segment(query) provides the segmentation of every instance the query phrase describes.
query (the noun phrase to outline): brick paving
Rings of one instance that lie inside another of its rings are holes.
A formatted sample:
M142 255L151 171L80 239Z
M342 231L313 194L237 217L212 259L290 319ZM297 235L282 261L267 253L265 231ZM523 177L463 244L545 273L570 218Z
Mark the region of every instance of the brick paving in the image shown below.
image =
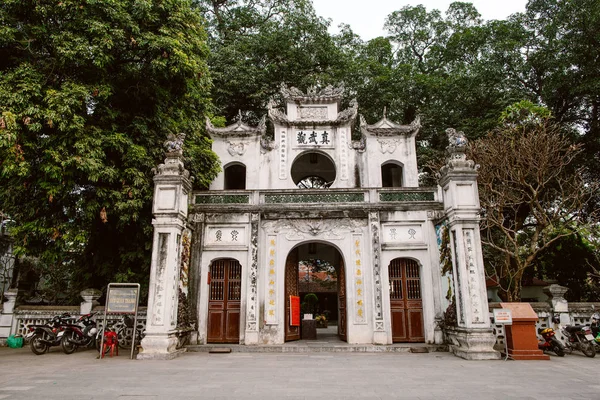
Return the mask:
M176 359L167 361L145 361L129 360L124 350L119 357L97 360L95 351L79 351L71 355L64 354L56 347L43 356L34 356L28 348L18 349L0 348L0 399L128 399L132 400L157 399L282 399L286 400L299 399L517 399L600 399L599 358L590 359L575 353L562 358L552 356L550 361L467 361L442 352L423 354L401 353L306 353L302 354L238 353L223 354L187 353Z

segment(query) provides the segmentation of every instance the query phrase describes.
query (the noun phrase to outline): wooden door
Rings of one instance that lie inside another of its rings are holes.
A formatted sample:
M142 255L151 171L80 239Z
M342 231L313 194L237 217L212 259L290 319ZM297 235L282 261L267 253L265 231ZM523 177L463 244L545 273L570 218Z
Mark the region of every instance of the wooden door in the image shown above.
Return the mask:
M340 263L338 268L338 278L337 282L338 288L338 335L340 340L347 341L347 327L346 304L346 296L345 273L345 269L344 265L343 260L340 259Z
M214 261L210 268L210 283L208 313L208 328L207 343L239 343L240 329L240 309L241 287L241 266L237 260L230 259Z
M300 326L290 326L290 296L299 296L298 265L298 248L294 248L289 254L286 261L285 276L285 341L300 340L301 331Z
M392 260L389 266L390 296L392 335L393 342L424 342L422 302L419 273L419 265L413 260L399 258Z

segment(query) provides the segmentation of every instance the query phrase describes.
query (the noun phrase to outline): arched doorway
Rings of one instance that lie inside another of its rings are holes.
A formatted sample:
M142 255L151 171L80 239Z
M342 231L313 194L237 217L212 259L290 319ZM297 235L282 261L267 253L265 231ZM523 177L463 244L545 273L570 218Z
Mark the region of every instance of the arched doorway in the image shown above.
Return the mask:
M345 272L343 259L340 253L335 247L323 243L311 242L299 246L291 250L286 260L285 283L285 342L302 339L301 330L301 325L297 326L293 324L290 316L291 296L298 296L304 308L308 306L304 300L307 294L314 294L317 298L314 309L310 311L326 318L328 329L323 331L317 330L317 335L325 335L333 332L340 340L347 341L346 291ZM307 310L303 309L300 316Z
M389 285L391 316L392 334L392 342L424 342L423 314L421 288L418 263L414 260L403 258L396 258L390 262L389 269Z
M210 267L209 284L207 343L239 343L240 329L240 310L241 288L241 278L242 268L238 261L234 259L221 259L213 262Z

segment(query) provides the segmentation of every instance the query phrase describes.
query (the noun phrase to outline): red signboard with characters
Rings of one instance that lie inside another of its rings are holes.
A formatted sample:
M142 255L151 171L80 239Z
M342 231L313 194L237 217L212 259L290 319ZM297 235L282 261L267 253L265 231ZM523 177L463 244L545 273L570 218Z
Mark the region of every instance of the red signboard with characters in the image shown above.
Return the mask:
M290 296L290 326L300 326L300 297L298 296Z

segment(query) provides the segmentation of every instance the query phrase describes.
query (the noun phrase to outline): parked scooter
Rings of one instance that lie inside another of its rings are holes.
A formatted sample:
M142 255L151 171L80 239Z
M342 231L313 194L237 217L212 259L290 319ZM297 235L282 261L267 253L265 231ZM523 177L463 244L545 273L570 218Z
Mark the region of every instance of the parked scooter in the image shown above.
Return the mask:
M41 325L29 325L28 327L29 331L25 338L29 341L32 352L37 355L41 355L47 352L50 347L59 345L61 340L58 334L65 328L68 323L67 320L71 318L69 314L65 313L61 315L55 316L47 324Z
M567 325L561 329L562 332L565 338L565 344L570 353L574 350L579 350L586 356L591 358L596 356L596 350L594 344L594 337L589 327L584 325Z
M556 338L554 329L549 327L547 328L538 328L538 334L540 334L545 341L538 342L538 348L544 352L549 351L553 352L560 357L564 357L565 353L565 348L563 344Z
M96 322L91 319L97 313L90 313L81 316L77 321L80 325L67 325L64 330L58 333L61 343L62 348L65 354L71 354L76 351L78 347L93 346L95 347L96 335L98 331L96 326Z
M594 313L591 318L591 321L590 328L593 338L594 336L594 340L593 342L597 353L600 352L600 314L596 313Z

